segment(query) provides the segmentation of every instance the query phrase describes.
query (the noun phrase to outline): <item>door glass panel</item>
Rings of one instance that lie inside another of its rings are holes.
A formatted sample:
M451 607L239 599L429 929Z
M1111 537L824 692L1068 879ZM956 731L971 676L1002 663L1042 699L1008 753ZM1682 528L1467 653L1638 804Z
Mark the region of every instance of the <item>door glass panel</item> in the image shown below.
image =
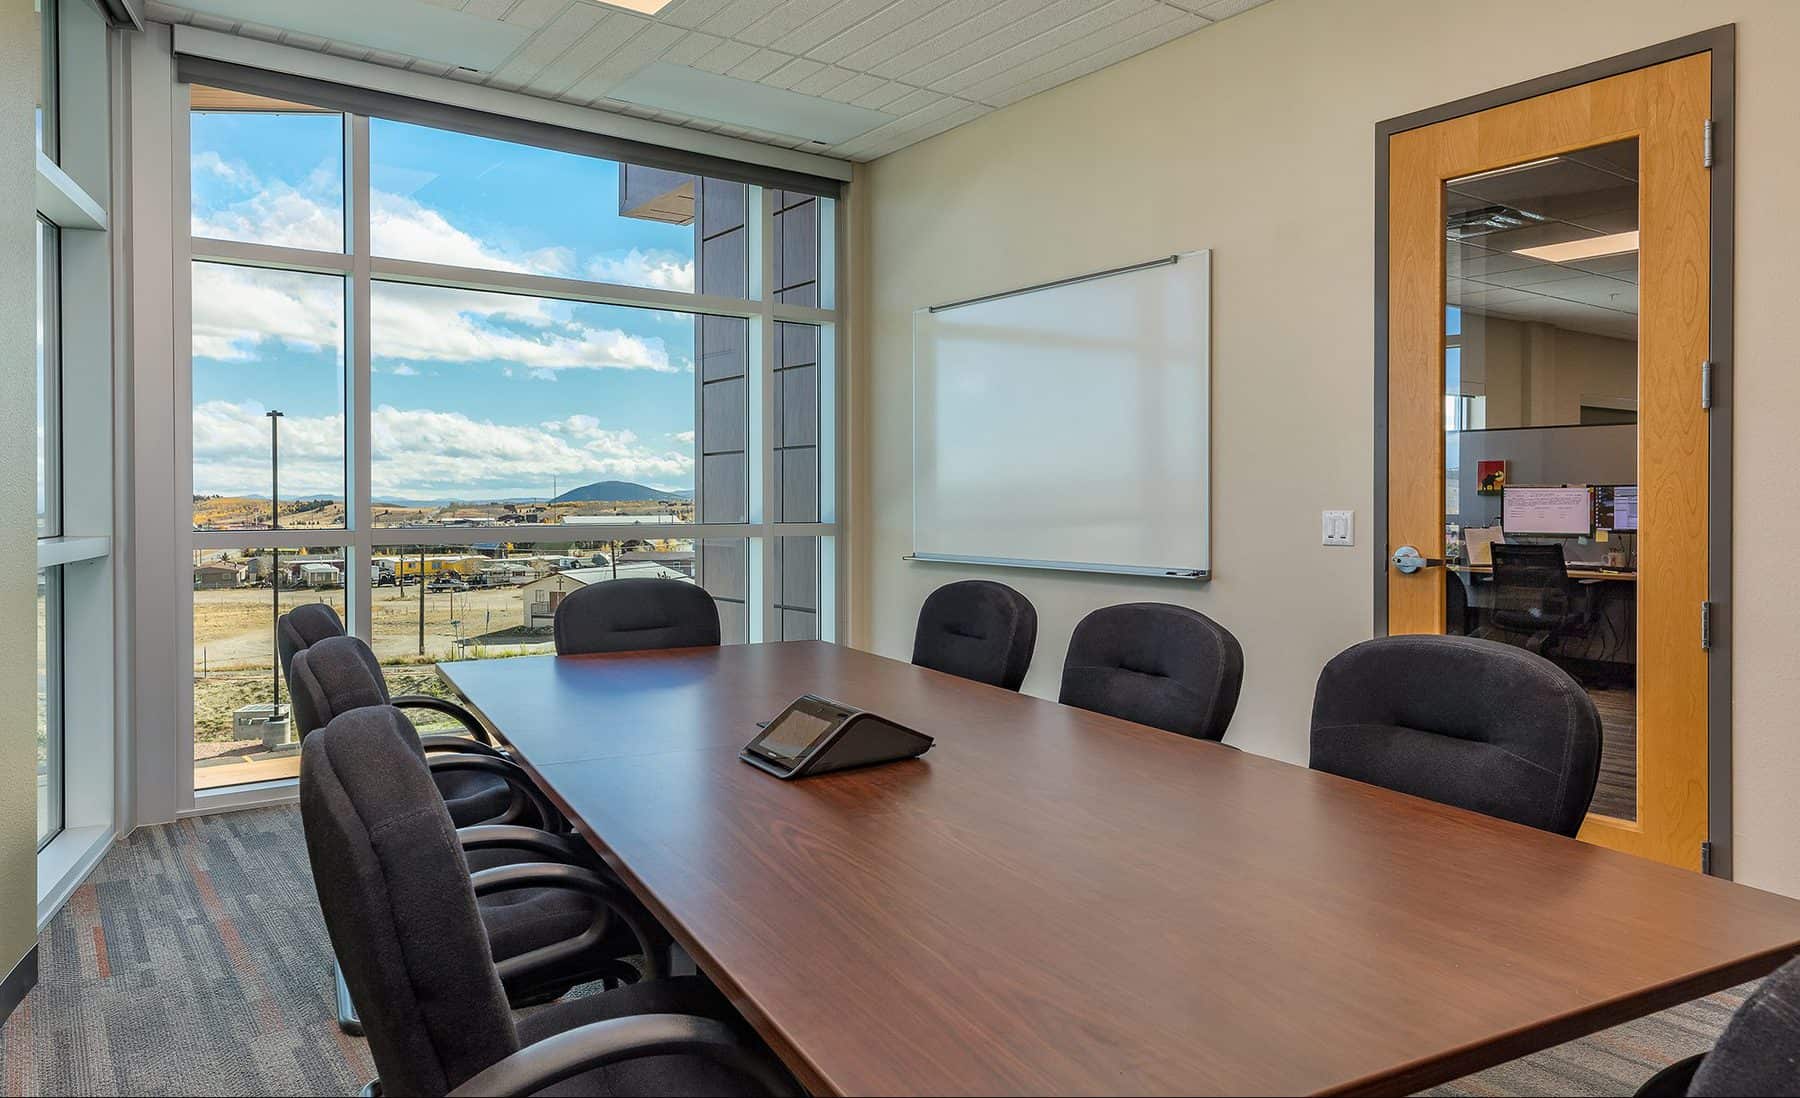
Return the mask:
M1638 810L1636 633L1638 432L1638 141L1631 139L1450 180L1446 183L1445 486L1448 633L1485 637L1540 653L1573 675L1593 697L1603 722L1604 747L1593 813L1634 821Z

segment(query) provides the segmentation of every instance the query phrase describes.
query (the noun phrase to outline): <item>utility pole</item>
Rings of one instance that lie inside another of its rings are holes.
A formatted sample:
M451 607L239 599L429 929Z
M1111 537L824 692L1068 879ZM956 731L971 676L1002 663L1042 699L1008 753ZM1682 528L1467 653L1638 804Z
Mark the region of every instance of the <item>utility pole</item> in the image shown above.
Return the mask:
M279 426L283 413L278 410L270 410L266 414L271 426L271 532L279 530L279 448L278 444ZM279 538L272 538L277 544L271 546L272 633L275 644L271 653L279 652L280 580L280 561ZM279 659L272 659L272 682L273 688L270 715L271 722L279 717L281 677Z
M425 570L425 545L420 545L419 550L419 612L418 651L422 657L425 653L425 591L426 587Z

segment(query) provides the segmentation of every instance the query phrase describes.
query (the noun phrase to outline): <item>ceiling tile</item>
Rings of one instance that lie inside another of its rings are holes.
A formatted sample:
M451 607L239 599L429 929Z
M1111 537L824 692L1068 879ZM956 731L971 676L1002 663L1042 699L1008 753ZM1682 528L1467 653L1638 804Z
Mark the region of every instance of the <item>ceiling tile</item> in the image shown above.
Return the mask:
M674 0L652 18L591 0L426 0L451 18L507 25L516 42L483 72L472 72L392 43L358 38L358 26L323 28L275 29L273 15L249 26L235 9L218 14L218 0L146 0L150 17L490 86L782 146L820 148L818 143L740 124L752 120L732 103L713 104L719 90L652 108L621 99L620 88L641 88L655 66L676 66L742 81L728 99L782 96L795 117L817 115L822 101L896 116L829 149L832 154L858 160L878 157L1197 30L1264 0ZM740 119L738 126L686 112L714 110Z
M1142 34L1171 31L1156 44L1206 25L1200 18L1162 5L1158 5L1107 26L1104 32L1082 36L964 90L964 97L984 102L992 102L992 97L1022 82L1038 83L1041 78L1051 78L1036 88L1042 90L1103 67L1106 63L1095 56ZM1059 74L1069 66L1081 66L1078 71Z

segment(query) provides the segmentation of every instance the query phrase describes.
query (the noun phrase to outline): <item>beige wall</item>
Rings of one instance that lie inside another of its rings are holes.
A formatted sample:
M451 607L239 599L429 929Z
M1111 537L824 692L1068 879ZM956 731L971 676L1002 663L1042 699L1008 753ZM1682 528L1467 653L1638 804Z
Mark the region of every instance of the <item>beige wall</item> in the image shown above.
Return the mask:
M1550 324L1465 315L1461 340L1461 392L1486 395L1486 425L1493 428L1581 423L1581 405L1596 401L1600 407L1616 407L1620 397L1635 402L1637 390L1637 342L1560 328Z
M36 102L38 38L32 0L0 0L0 211L7 213L0 221L0 619L14 624L12 641L0 647L0 977L4 977L36 942L35 626L17 627L36 621L35 288L34 185L34 106Z
M860 173L854 246L860 304L853 383L853 642L905 657L919 603L931 587L973 571L902 563L910 547L909 312L919 306L1191 248L1214 248L1214 582L1203 587L1022 572L994 573L1024 591L1040 608L1040 640L1027 690L1052 696L1069 631L1084 612L1112 601L1158 599L1186 602L1230 625L1244 643L1248 670L1231 740L1248 749L1303 763L1314 677L1326 658L1371 632L1374 532L1372 528L1374 129L1376 121L1732 21L1739 23L1737 254L1736 613L1734 627L1737 877L1800 895L1800 578L1790 561L1800 536L1790 470L1800 463L1800 374L1790 333L1800 229L1789 208L1800 189L1800 5L1786 0L1515 0L1275 0L1263 7L880 160ZM1355 507L1358 546L1331 550L1318 545L1320 509Z

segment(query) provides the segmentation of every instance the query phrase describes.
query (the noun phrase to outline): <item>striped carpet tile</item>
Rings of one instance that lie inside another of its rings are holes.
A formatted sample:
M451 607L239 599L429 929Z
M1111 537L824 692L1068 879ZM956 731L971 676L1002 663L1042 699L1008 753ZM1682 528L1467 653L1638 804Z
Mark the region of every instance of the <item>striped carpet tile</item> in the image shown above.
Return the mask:
M352 1095L374 1074L364 1041L343 1036L334 1024L328 945L312 887L296 808L275 808L209 816L139 830L112 850L41 936L39 983L8 1021L0 1045L0 1080L12 1095Z
M283 807L215 815L139 830L115 847L44 932L40 942L41 980L0 1032L0 1095L353 1095L375 1074L363 1040L342 1035L334 1023L329 946L312 887L297 808ZM1717 994L1428 1091L1441 1096L1627 1095L1664 1064L1709 1047L1750 987Z

